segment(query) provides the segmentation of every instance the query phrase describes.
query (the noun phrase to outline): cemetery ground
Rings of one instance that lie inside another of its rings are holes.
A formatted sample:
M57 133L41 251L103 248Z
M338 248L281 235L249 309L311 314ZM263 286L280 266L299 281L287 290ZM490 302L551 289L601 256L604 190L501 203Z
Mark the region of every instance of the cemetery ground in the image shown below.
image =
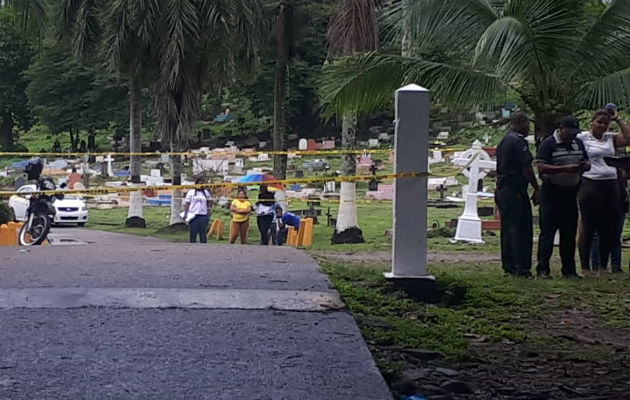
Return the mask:
M448 237L428 238L430 272L437 277L442 299L436 305L417 302L396 291L384 280L382 273L390 268L390 240L384 232L391 227L391 202L358 203L358 217L367 243L348 245L330 245L332 227L327 227L325 215L315 227L313 246L305 250L319 261L355 318L382 373L395 395L421 393L431 399L628 399L627 373L630 367L630 332L628 286L628 275L604 275L578 280L559 279L559 260L555 253L553 263L554 280L523 280L504 276L500 268L499 236L484 234L485 245L451 244ZM89 228L154 236L174 241L187 242L187 232L169 232L162 229L168 224L168 208L145 207L146 230L123 228L127 209L91 210ZM430 207L428 221L441 223L458 216L463 208L439 209ZM256 244L259 235L253 218L250 229L250 244ZM214 207L213 218L229 219L227 211ZM336 216L336 204L323 202L321 208ZM306 203L292 202L291 208L304 208ZM628 260L628 250L624 249L623 259Z
M476 262L430 264L429 271L436 276L442 297L438 304L419 303L393 290L381 275L391 267L385 263L359 264L320 261L322 265L354 316L385 378L396 395L420 393L430 399L629 399L627 375L630 367L630 325L629 318L628 275L606 275L579 280L526 280L503 276L498 263ZM553 268L559 273L557 261Z

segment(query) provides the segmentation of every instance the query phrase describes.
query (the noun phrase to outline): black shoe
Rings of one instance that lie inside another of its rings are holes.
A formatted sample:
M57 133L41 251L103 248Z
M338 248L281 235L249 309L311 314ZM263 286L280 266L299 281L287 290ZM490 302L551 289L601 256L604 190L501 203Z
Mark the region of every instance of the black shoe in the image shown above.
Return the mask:
M540 279L547 280L552 279L552 278L549 271L539 271L537 274L537 278Z
M529 271L520 271L516 273L515 276L521 278L529 279L533 278L533 276L531 272Z
M563 274L563 278L568 279L583 279L583 276L580 275L574 272L574 273Z
M621 267L619 266L612 266L611 271L613 273L623 273L623 271Z

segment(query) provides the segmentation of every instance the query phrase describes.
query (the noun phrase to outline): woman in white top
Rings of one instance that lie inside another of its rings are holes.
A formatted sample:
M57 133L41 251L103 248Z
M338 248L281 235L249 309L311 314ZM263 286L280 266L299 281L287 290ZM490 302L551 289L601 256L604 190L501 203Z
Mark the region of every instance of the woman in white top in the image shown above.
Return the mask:
M211 208L212 208L212 197L209 191L201 187L198 187L188 192L185 199L185 204L184 219L190 223L190 234L189 239L190 243L195 243L197 235L199 236L200 243L207 243L207 229L209 224ZM201 185L205 184L205 180L202 178L197 178L194 185Z
M615 228L621 211L619 207L619 187L617 181L617 172L615 168L607 165L604 157L615 157L615 148L630 145L630 127L620 118L615 110L597 110L591 121L590 131L580 133L577 137L582 140L589 157L591 169L583 173L578 194L578 201L581 219L581 228L578 245L583 273L591 270L589 263L591 247L594 233L598 234L600 265L592 265L592 271L596 272L600 268L606 270L612 242L615 235ZM608 130L611 121L617 122L621 133L613 133Z

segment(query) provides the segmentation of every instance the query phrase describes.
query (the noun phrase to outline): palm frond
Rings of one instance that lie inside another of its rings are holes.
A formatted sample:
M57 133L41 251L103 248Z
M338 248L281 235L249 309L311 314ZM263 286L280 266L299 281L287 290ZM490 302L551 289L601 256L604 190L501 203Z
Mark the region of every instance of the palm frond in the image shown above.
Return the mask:
M106 64L111 71L116 73L127 72L134 74L139 71L147 68L150 63L148 52L154 45L154 39L157 33L157 25L159 21L159 0L115 0L110 3L108 8L102 14L102 25L104 29L100 51Z
M327 35L329 51L329 56L350 55L360 52L373 51L377 50L379 45L378 32L377 10L382 4L382 0L339 0L338 8L330 23Z
M222 0L206 2L201 11L202 30L204 33L202 47L203 62L211 73L206 83L216 89L228 83L235 73L252 74L258 66L258 50L261 46L264 36L261 21L263 20L261 7L256 0Z
M580 15L579 0L514 0L507 2L501 17L489 26L480 38L475 51L475 61L476 65L484 64L493 66L494 70L507 81L522 79L528 79L540 83L544 82L548 73L558 62L559 55L566 54L567 50L575 47L577 27L567 21L578 20Z
M597 76L618 70L630 65L630 0L613 0L589 30L582 32L580 46L570 54L575 60L574 66L577 74L591 75L596 74Z
M79 57L84 57L95 52L100 43L102 31L102 14L104 10L100 1L96 0L61 0L58 9L58 34L60 38L69 38L72 45L72 50L75 55Z
M164 34L160 39L164 41L163 50L161 53L161 64L160 69L165 73L162 83L169 88L175 88L178 84L178 78L182 75L184 71L180 69L186 56L186 51L187 47L194 49L198 48L201 34L199 27L199 18L196 1L191 0L171 0L167 2L165 10L164 23L161 30Z
M505 94L507 84L495 76L469 68L433 62L421 59L372 53L344 58L325 66L322 74L320 88L320 97L326 116L354 111L367 112L378 109L389 104L396 89L405 84L416 83L429 89L434 97L444 104L456 106L462 108L469 105L493 103Z
M500 10L493 1L483 0L460 1L456 0L408 0L397 2L390 2L384 9L380 19L388 41L396 41L405 35L408 35L415 48L420 51L424 48L432 48L437 47L462 49L462 51L471 50L484 29L499 17Z
M212 86L218 82L222 83L232 78L237 67L236 61L239 56L251 57L255 55L254 43L261 35L255 35L258 19L260 15L260 4L255 0L164 0L161 2L160 21L157 35L153 42L160 44L157 50L160 61L158 77L153 88L158 128L163 138L176 146L186 143L193 123L198 117L202 93L208 86ZM245 38L242 34L248 34L250 38Z
M621 108L627 109L630 104L630 69L624 69L609 74L587 83L581 88L578 100L578 106L589 109L599 108L608 103L612 102L616 104Z
M5 0L5 5L15 10L15 11L20 18L21 25L24 30L32 29L41 35L45 33L47 29L48 19L48 14L50 10L50 0Z

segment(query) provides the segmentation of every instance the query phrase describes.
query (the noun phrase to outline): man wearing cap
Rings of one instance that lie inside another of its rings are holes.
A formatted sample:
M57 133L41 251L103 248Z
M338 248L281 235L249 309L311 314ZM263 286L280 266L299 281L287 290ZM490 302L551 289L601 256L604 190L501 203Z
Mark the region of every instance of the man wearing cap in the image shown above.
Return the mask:
M532 210L527 191L529 183L535 189L532 199L536 205L538 197L538 183L533 171L532 164L533 158L529 149L529 145L525 137L529 135L530 129L530 120L524 112L515 112L511 118L510 123L511 129L501 141L497 148L497 185L495 195L495 200L501 215L501 252L502 266L506 273L521 277L531 277L532 239L533 233Z
M572 116L567 116L561 119L560 127L553 134L542 141L539 147L535 162L543 183L540 198L540 210L539 214L540 234L538 245L537 259L538 263L536 269L539 278L550 278L550 260L553 250L555 234L559 229L560 237L560 245L559 249L562 266L562 275L568 278L577 276L575 259L576 237L578 218L577 193L581 175L585 171L590 170L590 165L585 147L582 141L576 137L580 130L578 119Z

